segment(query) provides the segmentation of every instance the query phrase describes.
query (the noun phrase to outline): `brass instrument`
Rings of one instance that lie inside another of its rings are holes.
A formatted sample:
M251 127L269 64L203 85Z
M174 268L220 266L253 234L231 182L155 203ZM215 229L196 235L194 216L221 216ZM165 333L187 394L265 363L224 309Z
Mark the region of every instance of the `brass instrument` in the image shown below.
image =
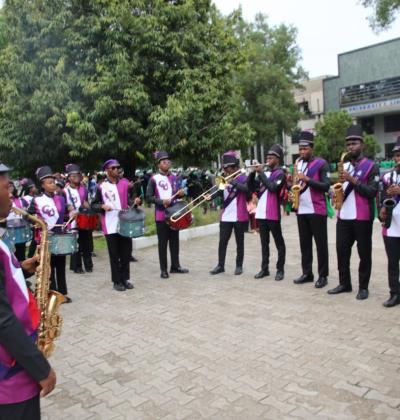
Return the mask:
M383 201L382 205L386 210L385 218L382 224L383 228L389 229L391 225L392 217L393 210L396 205L396 201L392 198L388 198Z
M39 264L36 270L36 276L35 297L40 313L40 319L38 331L37 346L48 359L54 351L54 341L60 334L63 320L59 312L60 305L65 301L65 297L60 293L50 289L50 273L51 275L48 235L48 231L46 223L38 217L30 214L24 210L14 207L13 206L12 211L29 219L41 228L41 239L37 254L39 257Z
M333 185L333 199L334 207L336 210L340 210L342 208L344 199L343 183L342 182L338 182ZM344 161L347 155L347 152L343 152L341 156L338 165L338 171L339 177L344 170Z
M297 210L299 206L299 204L300 194L305 185L301 185L299 181L298 174L298 163L300 159L301 158L297 158L294 164L293 169L293 184L290 191L288 195L288 200L291 202L293 210Z
M215 177L215 185L210 188L204 192L198 197L189 203L184 207L180 209L169 218L174 224L186 216L186 215L209 199L218 192L225 190L229 183L238 177L246 172L245 168L242 168L225 177L223 176L219 176Z

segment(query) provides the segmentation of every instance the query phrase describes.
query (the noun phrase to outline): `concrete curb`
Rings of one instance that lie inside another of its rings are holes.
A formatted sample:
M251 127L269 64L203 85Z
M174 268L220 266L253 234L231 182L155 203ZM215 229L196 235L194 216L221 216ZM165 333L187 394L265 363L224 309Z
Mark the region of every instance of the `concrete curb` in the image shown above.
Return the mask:
M185 241L193 239L198 237L202 237L218 233L219 231L219 223L215 223L213 224L205 225L203 226L195 227L180 231L180 235L179 236L181 241ZM133 246L133 250L141 249L157 245L158 242L157 235L152 235L154 236L143 237L132 239Z

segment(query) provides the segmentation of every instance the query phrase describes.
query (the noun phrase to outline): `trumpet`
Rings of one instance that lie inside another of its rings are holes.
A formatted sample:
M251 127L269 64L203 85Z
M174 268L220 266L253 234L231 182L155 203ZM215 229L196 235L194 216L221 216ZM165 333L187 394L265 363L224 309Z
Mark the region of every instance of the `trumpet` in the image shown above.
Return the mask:
M175 223L182 219L189 213L202 204L206 201L210 200L215 194L226 189L230 182L234 180L246 172L246 168L242 168L225 177L223 176L217 176L215 179L215 185L210 188L204 192L198 197L176 212L170 217L171 222Z

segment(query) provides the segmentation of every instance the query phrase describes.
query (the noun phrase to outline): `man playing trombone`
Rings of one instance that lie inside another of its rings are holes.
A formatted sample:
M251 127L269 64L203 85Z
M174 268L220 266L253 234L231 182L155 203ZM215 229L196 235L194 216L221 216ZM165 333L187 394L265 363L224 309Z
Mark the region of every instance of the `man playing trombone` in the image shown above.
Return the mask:
M230 151L225 153L222 157L222 164L224 172L229 182L223 190L223 209L220 221L220 235L218 251L218 264L214 269L210 271L210 274L215 275L225 271L225 260L228 243L232 233L234 230L237 247L236 266L234 274L239 276L243 271L244 247L244 233L248 223L247 200L247 194L248 190L247 183L247 176L239 170L239 162L236 156L235 152Z
M285 181L286 177L284 172L279 166L283 153L282 147L278 144L274 144L267 153L267 171L264 173L264 165L255 165L255 171L251 172L248 178L248 186L250 191L258 193L258 202L256 212L256 219L259 227L262 253L262 258L261 271L256 274L254 278L258 279L269 276L269 250L270 232L272 233L278 253L277 270L275 277L277 281L283 280L286 249L284 240L282 235L280 206L281 204L281 192L285 185Z

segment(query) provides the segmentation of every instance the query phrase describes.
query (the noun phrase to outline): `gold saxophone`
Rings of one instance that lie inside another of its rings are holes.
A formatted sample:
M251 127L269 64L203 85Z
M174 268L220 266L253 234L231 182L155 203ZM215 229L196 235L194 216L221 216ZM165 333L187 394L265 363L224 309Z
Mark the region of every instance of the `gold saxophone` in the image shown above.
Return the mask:
M65 297L60 293L50 289L50 277L51 273L48 235L48 231L46 223L38 217L30 214L24 210L13 206L12 211L25 217L28 218L41 228L41 239L40 244L37 249L37 254L39 257L39 264L36 270L36 276L35 297L40 313L40 320L38 330L37 346L48 359L54 351L54 341L60 334L63 320L59 312L60 305L65 301Z
M339 182L333 185L333 201L334 207L336 210L340 210L343 206L344 196L343 183ZM342 174L344 170L344 161L347 155L347 152L345 152L341 154L340 160L338 164L338 175L340 176L341 172Z
M299 203L300 193L303 188L303 186L299 184L298 171L298 163L300 159L301 158L297 158L293 166L293 184L290 191L288 196L288 200L291 202L293 210L297 210L299 206Z

